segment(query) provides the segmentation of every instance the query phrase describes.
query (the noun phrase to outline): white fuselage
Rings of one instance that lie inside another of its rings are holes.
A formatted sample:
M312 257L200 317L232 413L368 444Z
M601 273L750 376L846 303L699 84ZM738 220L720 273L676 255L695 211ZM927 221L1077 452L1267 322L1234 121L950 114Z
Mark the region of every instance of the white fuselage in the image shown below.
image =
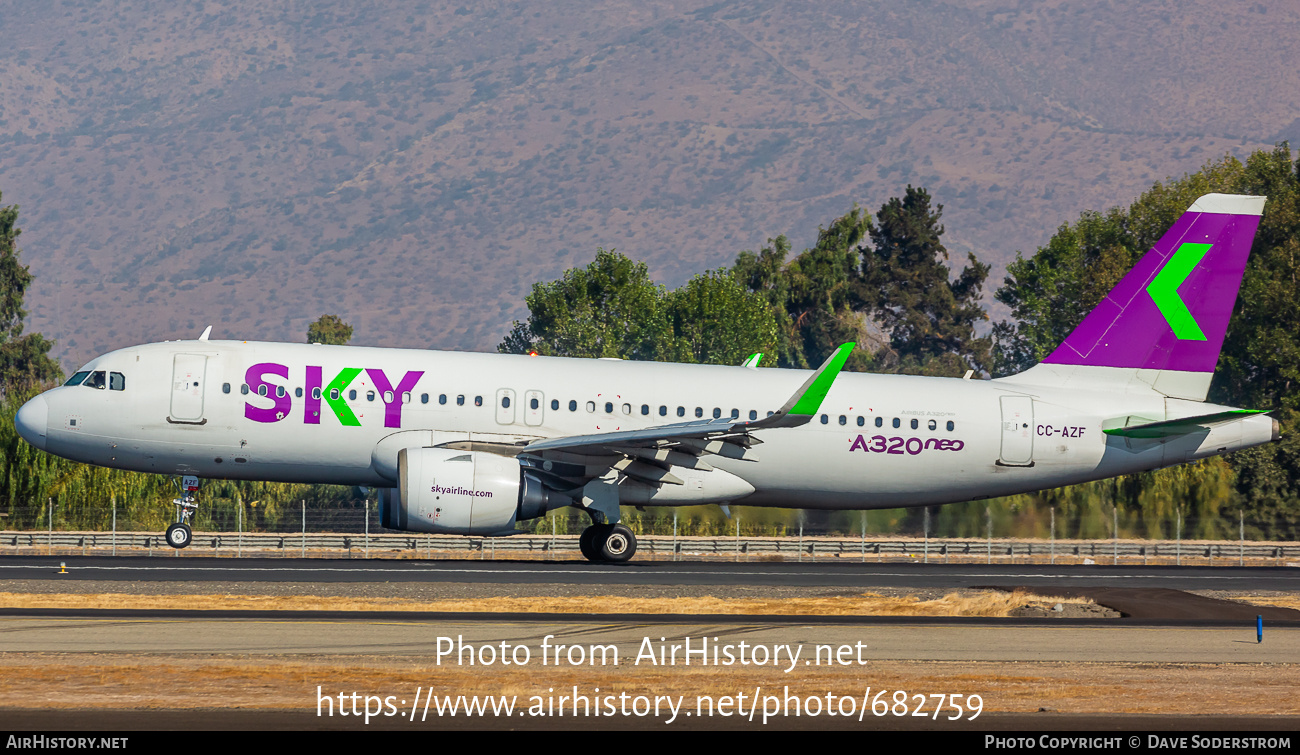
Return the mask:
M716 416L765 417L797 390L810 373L794 370L234 341L178 341L128 348L101 356L81 369L121 374L122 389L69 386L52 389L23 408L17 421L22 435L53 454L97 465L147 472L221 478L391 487L396 444L380 442L402 432L426 445L461 440L508 442L638 429ZM1206 413L1218 407L1167 397L1139 380L1097 380L1082 367L1067 376L1040 367L1013 378L990 381L840 373L813 421L800 427L755 431L754 461L710 456L710 464L746 481L755 491L738 502L749 505L828 509L861 509L929 505L1007 495L1160 467L1268 442L1275 433L1270 418L1253 417L1167 440L1132 440L1105 435L1102 424L1128 416L1154 421Z

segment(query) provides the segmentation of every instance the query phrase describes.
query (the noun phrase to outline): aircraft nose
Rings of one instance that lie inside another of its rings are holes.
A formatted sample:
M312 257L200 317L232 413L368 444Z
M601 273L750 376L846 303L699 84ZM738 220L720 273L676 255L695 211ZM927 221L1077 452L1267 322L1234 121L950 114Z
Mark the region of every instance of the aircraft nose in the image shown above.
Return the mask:
M15 423L18 433L29 443L39 449L45 450L46 444L49 407L46 398L42 395L38 395L27 402L20 408L15 417Z

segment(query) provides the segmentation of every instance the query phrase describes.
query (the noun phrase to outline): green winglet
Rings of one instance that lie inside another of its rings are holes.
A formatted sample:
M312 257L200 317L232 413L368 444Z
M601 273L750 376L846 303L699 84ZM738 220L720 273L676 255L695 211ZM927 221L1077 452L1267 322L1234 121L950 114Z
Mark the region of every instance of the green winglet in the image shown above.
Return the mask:
M757 368L763 355L761 352L752 354L743 361L741 367Z
M783 410L788 414L810 416L816 414L837 376L857 344L850 342L839 346L833 354L813 374L791 401L789 408Z
M1255 415L1266 413L1271 410L1248 410L1238 409L1191 417L1154 422L1149 422L1132 426L1103 429L1103 433L1113 436L1143 439L1157 439L1187 434L1208 426L1227 423Z

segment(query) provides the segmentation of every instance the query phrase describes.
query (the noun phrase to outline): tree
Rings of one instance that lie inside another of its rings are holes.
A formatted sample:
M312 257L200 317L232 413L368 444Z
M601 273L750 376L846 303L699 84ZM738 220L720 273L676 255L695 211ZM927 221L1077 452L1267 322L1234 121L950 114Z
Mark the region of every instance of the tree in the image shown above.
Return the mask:
M807 367L792 318L787 309L790 282L785 270L786 260L791 248L788 238L784 235L768 239L768 245L756 253L748 250L739 253L730 273L747 292L762 296L777 325L777 345L767 361L783 367Z
M536 353L544 355L595 358L619 358L651 361L669 359L673 351L673 334L662 305L663 289L651 280L646 266L612 250L601 248L589 266L569 269L560 280L549 283L535 283L526 301L530 312L527 322L517 322L498 348L501 353Z
M322 316L317 320L309 325L307 333L307 342L334 345L346 345L351 339L353 332L353 328L336 315L327 314Z
M863 242L872 231L871 217L855 205L849 212L833 221L826 227L819 227L816 243L792 261L786 270L788 295L785 307L793 325L794 352L802 362L799 366L817 367L841 344L850 341L860 344L846 365L847 370L865 370L871 362L867 346L867 320L863 314L864 286L859 270Z
M877 360L877 367L902 372L949 376L971 368L981 372L989 366L990 339L975 337L975 323L988 319L979 299L990 266L979 262L973 254L968 256L969 263L953 282L949 280L948 253L941 240L945 229L940 223L943 205L933 206L927 190L908 186L904 198L890 198L876 215L876 223L870 227L871 248L862 250L861 272L865 310L889 336L892 354Z
M27 313L23 306L25 293L33 278L27 267L21 264L16 241L21 232L17 226L18 206L0 206L0 392L20 391L59 381L62 377L62 370L48 354L54 343L38 333L23 335L23 323Z
M673 361L696 363L737 365L755 351L771 354L778 349L779 327L774 310L762 294L746 291L729 271L717 270L699 275L680 288L667 294L662 303L674 335Z

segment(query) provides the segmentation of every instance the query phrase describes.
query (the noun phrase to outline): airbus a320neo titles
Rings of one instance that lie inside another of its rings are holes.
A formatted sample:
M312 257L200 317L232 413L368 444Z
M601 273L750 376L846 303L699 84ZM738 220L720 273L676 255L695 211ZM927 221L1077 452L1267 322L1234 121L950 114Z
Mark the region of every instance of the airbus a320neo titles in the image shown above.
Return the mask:
M571 505L591 516L579 542L592 561L626 562L636 552L636 536L620 520L620 506L747 505L839 510L913 507L989 498L1175 465L1277 440L1279 424L1262 412L1204 403L1266 198L1208 193L1200 197L1048 358L1019 375L987 380L839 373L853 346L845 343L815 372L757 368L757 354L740 367L237 341L188 340L124 348L93 359L65 383L26 402L15 418L21 436L40 449L77 461L121 469L188 476L378 487L382 525L403 531L488 536L515 535L519 523ZM175 549L188 545L195 498L187 495L165 537Z

